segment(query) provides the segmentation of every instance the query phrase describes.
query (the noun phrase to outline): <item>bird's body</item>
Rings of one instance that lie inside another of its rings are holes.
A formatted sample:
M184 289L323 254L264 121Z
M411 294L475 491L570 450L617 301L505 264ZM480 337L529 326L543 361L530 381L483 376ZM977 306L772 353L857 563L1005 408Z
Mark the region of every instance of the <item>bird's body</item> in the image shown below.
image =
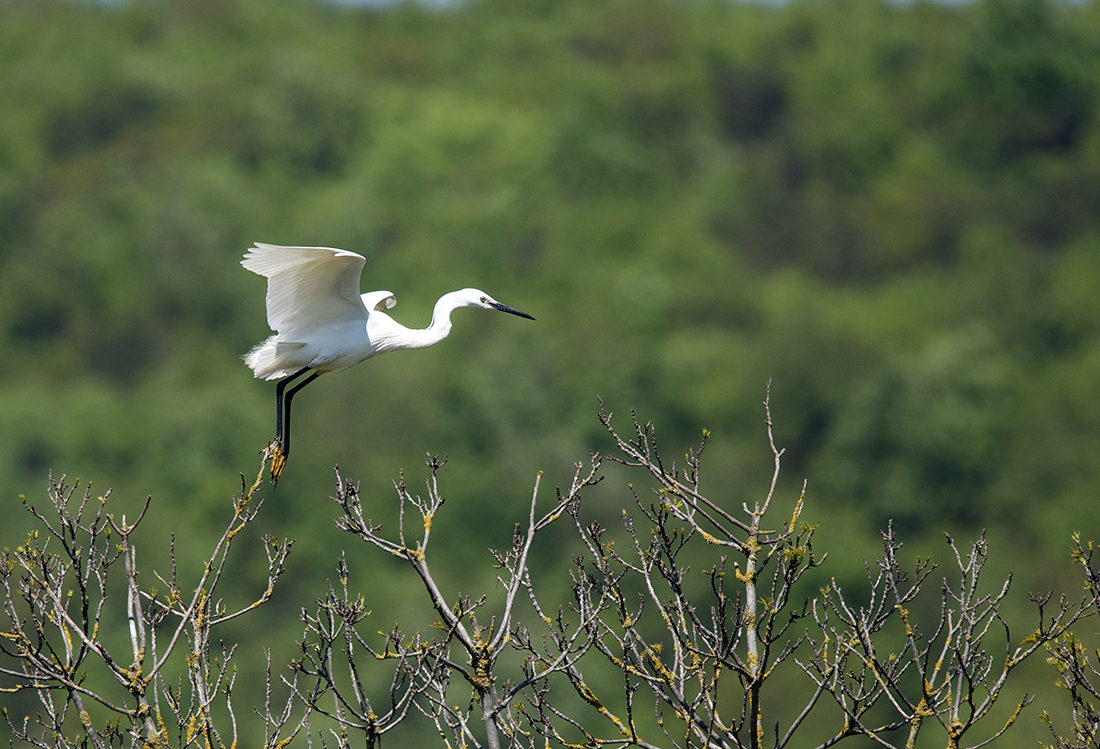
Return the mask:
M324 247L288 247L257 243L242 259L243 267L269 279L266 301L268 323L276 333L253 348L244 358L256 378L281 381L277 388L276 464L272 467L276 480L289 451L289 424L290 402L294 394L320 374L347 367L388 351L429 347L445 339L451 330L451 312L461 307L496 309L532 319L529 315L497 302L482 291L469 288L444 294L436 303L430 327L412 330L395 321L384 310L394 308L397 299L390 291L359 292L359 280L366 259L354 252ZM285 397L285 422L283 390L290 381L309 371L311 376L291 389Z

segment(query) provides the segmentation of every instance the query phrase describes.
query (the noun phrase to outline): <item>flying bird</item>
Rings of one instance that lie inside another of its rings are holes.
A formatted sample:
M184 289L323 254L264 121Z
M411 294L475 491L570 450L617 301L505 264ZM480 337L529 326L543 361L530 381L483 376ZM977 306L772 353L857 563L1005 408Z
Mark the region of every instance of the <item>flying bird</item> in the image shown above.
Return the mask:
M366 258L353 252L325 247L282 246L258 243L243 256L242 267L268 279L266 301L267 321L276 333L254 347L244 358L256 378L279 381L276 387L276 436L271 446L273 457L271 469L273 484L278 481L290 452L291 402L295 394L322 374L350 366L377 355L393 351L429 347L445 339L451 330L451 312L463 307L497 310L534 320L533 316L500 303L481 290L468 288L446 293L435 304L431 325L423 329L410 329L395 321L384 311L396 306L396 297L391 291L360 292L360 278ZM288 389L289 384L308 373L308 377Z

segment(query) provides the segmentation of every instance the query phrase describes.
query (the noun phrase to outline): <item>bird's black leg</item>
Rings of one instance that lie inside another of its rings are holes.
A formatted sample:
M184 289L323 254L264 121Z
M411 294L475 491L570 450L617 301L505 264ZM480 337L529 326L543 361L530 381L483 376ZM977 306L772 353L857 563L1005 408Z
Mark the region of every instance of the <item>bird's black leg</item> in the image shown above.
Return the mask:
M290 389L286 394L285 399L285 411L283 419L284 432L282 436L283 440L283 454L284 460L289 455L290 447L291 402L295 394L318 377L320 373L315 371L310 376ZM295 377L301 373L297 373L291 377Z
M276 387L276 441L283 442L284 432L283 408L284 404L284 390L288 384L302 375L309 371L309 367L304 367L291 375L279 381Z
M309 371L309 367L305 367L278 382L276 388L276 436L271 448L272 462L271 471L273 486L277 483L285 464L289 450L289 407L290 399L301 385L291 389L290 393L286 397L286 420L284 424L284 390L289 383ZM315 372L313 376L301 384L307 383L317 376Z

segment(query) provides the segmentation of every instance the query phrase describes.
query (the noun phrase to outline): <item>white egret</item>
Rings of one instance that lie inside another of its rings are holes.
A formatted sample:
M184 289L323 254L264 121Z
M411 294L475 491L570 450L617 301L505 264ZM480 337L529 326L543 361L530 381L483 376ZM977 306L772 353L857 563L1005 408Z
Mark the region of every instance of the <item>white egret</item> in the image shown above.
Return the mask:
M498 302L481 290L468 288L444 294L435 304L431 325L424 329L410 329L396 322L382 310L393 308L397 300L391 291L376 291L360 294L360 277L366 259L357 253L333 248L284 246L257 243L244 256L241 266L268 279L266 301L267 321L276 333L253 348L244 358L256 378L280 380L276 387L276 435L273 443L272 482L277 482L290 452L291 401L295 394L322 374L347 367L386 352L432 346L446 338L451 329L450 313L461 307L494 309L534 320L532 316ZM287 391L286 386L309 371L310 375Z

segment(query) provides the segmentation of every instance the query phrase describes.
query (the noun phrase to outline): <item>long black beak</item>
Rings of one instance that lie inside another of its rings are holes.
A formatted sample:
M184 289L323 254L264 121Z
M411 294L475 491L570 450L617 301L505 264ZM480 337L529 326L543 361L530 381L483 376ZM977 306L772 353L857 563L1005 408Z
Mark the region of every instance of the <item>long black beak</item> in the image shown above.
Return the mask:
M527 319L536 320L533 316L498 302L493 301L488 304L498 310L516 315Z

